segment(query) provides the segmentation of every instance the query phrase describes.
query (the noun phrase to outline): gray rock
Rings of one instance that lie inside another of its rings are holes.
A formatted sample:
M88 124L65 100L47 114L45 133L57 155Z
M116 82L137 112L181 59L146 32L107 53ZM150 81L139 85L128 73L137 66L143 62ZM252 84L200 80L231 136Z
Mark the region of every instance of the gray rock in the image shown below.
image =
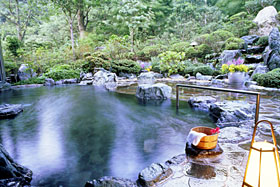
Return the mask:
M212 79L212 76L210 76L202 75L202 74L198 72L196 75L196 79L200 80L204 80L209 81Z
M62 81L64 85L65 84L76 84L78 81L78 79L76 78L72 79L65 79Z
M269 39L268 40L269 46L271 50L274 50L279 52L280 48L280 35L279 31L277 27L276 27L274 28L273 28L269 35Z
M55 85L62 85L63 84L63 80L59 80L55 82Z
M93 84L93 80L83 80L85 81L82 81L78 84L81 85L92 85Z
M184 79L184 77L178 74L173 74L175 75L171 75L170 78L173 79Z
M0 105L0 119L3 119L15 117L17 115L21 112L23 111L23 106L20 104L4 104Z
M137 183L145 187L152 186L156 184L156 183L165 179L172 175L172 170L166 166L167 165L156 163L151 164L151 165L140 172L138 178Z
M247 129L238 127L227 127L220 129L219 137L218 138L218 142L221 143L239 143L243 141L250 140L252 135L252 129L248 128Z
M270 57L266 64L270 71L271 70L276 69L276 68L280 68L280 54L278 52L274 51L273 50L270 54Z
M217 123L217 126L222 127L220 128L231 126L239 126L242 124L254 119L255 109L255 105L247 103L248 102L238 101L226 101L224 102L217 102L210 105L210 109L209 110L211 115Z
M114 73L112 73L103 69L95 73L93 77L93 81L92 85L97 86L105 86L105 88L109 90L113 90L116 89L118 80L116 74Z
M279 23L277 19L278 14L276 9L272 6L268 6L268 7L263 8L257 15L255 19L253 21L258 25L258 29L257 34L261 36L265 36L269 35L274 26L275 28Z
M246 64L259 63L263 61L263 59L262 55L246 55L245 60L245 62Z
M2 145L0 143L0 185L3 184L7 184L2 186L7 186L12 183L15 184L22 184L22 186L26 184L27 185L29 185L32 179L32 171L25 167L18 164L10 157L8 153Z
M163 78L163 75L159 73L155 73L154 71L154 77L157 79Z
M88 181L85 185L85 187L137 187L137 184L134 182L128 179L120 178L105 176L97 180Z
M238 59L236 58L241 57L242 54L241 54L240 50L224 50L220 57L222 64L224 64L228 62L228 61L232 61L234 59Z
M21 64L20 68L19 69L17 74L20 81L25 80L27 80L31 78L36 76L36 74L33 69L29 68L27 64Z
M50 78L46 78L45 81L44 86L51 86L55 85L55 81L54 80Z
M217 146L213 149L208 150L200 149L187 142L186 144L185 151L186 155L189 156L198 158L202 158L211 156L215 156L223 153L223 151L221 147L220 147L218 143Z
M269 71L267 67L268 66L266 66L259 64L255 69L252 75L252 76L257 73L259 73L263 74L268 72Z
M215 102L217 101L214 97L208 96L200 96L196 97L191 97L188 101L189 105L193 108L205 111L209 111L210 105Z
M251 45L257 42L260 37L256 35L247 35L249 36L244 36L240 38L243 39L245 43L245 44L250 45Z
M155 77L155 73L153 72L145 72L143 73L142 73L138 76L137 81L138 79L138 83L139 85L144 84L154 84L156 79Z
M251 46L253 47L249 47L246 49L241 50L242 53L245 54L243 53L252 54L258 54L262 53L265 49L265 47L261 46Z
M166 99L171 97L172 88L171 87L166 85L162 83L158 83L153 85L149 84L142 84L137 87L136 93L136 97L140 99L147 100L161 100Z
M0 83L0 92L3 91L5 91L11 89L11 84L6 82L2 83Z
M132 79L136 78L136 75L131 73L129 74L130 73L126 73L120 72L119 75L120 77L124 77L128 79Z

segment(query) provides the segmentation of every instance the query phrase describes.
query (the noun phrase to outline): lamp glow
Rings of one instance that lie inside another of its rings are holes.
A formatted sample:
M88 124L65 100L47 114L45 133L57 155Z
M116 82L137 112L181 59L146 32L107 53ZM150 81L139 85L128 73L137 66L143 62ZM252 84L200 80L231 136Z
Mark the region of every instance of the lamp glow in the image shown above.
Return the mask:
M280 187L279 170L280 172L279 163L279 156L272 124L266 120L258 121L255 126L252 140L246 169L243 182L243 187ZM262 122L270 123L272 133L273 143L265 142L254 142L256 131L257 125Z

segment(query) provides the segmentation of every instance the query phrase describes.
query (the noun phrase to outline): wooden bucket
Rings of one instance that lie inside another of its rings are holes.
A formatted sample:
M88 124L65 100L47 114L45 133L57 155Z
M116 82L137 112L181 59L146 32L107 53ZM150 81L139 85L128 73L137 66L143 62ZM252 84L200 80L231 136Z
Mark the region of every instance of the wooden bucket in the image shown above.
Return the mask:
M211 135L211 132L209 132L213 129L208 127L204 127L200 126L202 127L197 127L190 129L193 131L194 131L207 134L207 136L202 137L199 143L196 147L200 149L214 149L216 147L218 139L218 134Z

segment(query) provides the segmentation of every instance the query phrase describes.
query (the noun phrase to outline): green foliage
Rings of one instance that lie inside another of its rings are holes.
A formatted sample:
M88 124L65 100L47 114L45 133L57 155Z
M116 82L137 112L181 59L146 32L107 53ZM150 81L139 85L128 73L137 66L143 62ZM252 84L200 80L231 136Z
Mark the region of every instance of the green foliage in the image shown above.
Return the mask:
M267 46L268 44L268 36L261 36L257 42L256 45L263 46Z
M248 13L252 14L256 14L255 15L263 8L269 6L275 6L276 4L276 0L250 0L245 2L245 7Z
M179 72L183 72L184 68L184 63L181 62L185 59L185 53L183 52L179 52L179 53L172 51L167 51L163 53L162 52L159 56L160 60L160 69L162 73L168 73L168 76L172 75L170 74L175 74Z
M92 54L88 53L84 54L86 61L83 65L82 63L82 68L84 72L94 72L94 68L103 68L109 70L111 64L109 60L103 53L99 52L96 52Z
M225 13L227 15L232 15L244 10L245 1L243 0L218 0L216 4L216 6L220 8L224 14Z
M188 74L192 76L196 75L194 73L194 71L195 69L201 66L205 66L204 64L200 63L191 63L190 61L186 61L188 62L185 62L184 74L186 75Z
M22 45L21 41L18 38L14 37L7 37L6 41L7 43L7 48L11 53L13 56L18 57L19 55L18 51Z
M160 73L160 66L161 62L160 64L160 58L156 57L152 57L151 60L152 71Z
M5 61L4 63L5 73L6 71L6 76L10 76L8 75L12 74L16 73L18 68L19 68L18 64L14 61Z
M206 55L211 53L212 49L211 51L211 47L205 44L203 44L198 46L197 47L197 57L200 58L205 58Z
M20 85L35 84L43 84L45 83L45 79L46 77L44 76L40 76L42 77L33 77L29 79L20 81L13 84L16 85Z
M193 47L190 47L185 50L185 54L187 59L192 59L196 57L198 53L197 49Z
M188 42L177 42L179 43L175 43L171 46L170 50L172 51L179 52L185 52L187 48L191 47L190 46L190 43Z
M106 56L108 56L113 59L121 59L126 58L128 53L130 52L129 43L129 36L126 35L121 37L122 36L112 35L111 35L109 39L106 43L106 47L104 51L106 54Z
M207 66L198 66L200 67L196 67L193 71L193 73L195 76L198 72L202 74L203 75L211 75L212 76L214 72L214 71L211 67Z
M121 72L125 73L129 73L138 74L139 73L141 69L140 65L136 62L132 60L125 59L123 60L115 60L111 63L112 71L113 72L119 74Z
M156 45L148 46L144 47L140 52L137 53L141 56L145 56L143 57L149 58L157 56L161 53L167 50L167 47L163 45L157 44Z
M276 68L278 69L275 69L267 73L263 74L257 74L253 75L252 80L256 81L258 84L258 85L267 87L280 88L280 68Z
M80 70L76 69L77 70L72 69L72 67L71 66L67 64L62 64L64 65L57 65L53 67L46 73L45 72L45 77L51 78L56 81L64 79L77 78L79 78L80 74Z
M225 25L226 29L233 33L236 37L241 37L249 34L249 31L254 28L256 28L256 24L252 21L254 18L254 16L250 15L245 12L240 12L230 17L228 22Z
M240 49L244 44L244 40L240 39L241 38L232 37L228 39L225 41L225 49L227 50L231 50Z

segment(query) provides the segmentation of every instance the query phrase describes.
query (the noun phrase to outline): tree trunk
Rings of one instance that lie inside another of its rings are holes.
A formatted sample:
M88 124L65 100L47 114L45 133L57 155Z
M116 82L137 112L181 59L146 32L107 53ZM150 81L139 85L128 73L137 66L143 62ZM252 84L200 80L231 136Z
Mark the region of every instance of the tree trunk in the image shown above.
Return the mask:
M74 60L76 60L75 47L74 37L73 28L73 20L71 19L69 19L70 31L71 36L72 48L73 56Z
M130 32L131 46L131 52L134 53L134 29L132 28L130 28Z
M16 0L16 20L17 18L16 25L18 38L21 42L23 39L21 32L22 32L21 29L21 24L20 15L19 2L20 1Z
M85 24L85 20L84 11L80 9L79 8L77 15L78 27L80 35L80 37L82 40L85 36L86 27Z

